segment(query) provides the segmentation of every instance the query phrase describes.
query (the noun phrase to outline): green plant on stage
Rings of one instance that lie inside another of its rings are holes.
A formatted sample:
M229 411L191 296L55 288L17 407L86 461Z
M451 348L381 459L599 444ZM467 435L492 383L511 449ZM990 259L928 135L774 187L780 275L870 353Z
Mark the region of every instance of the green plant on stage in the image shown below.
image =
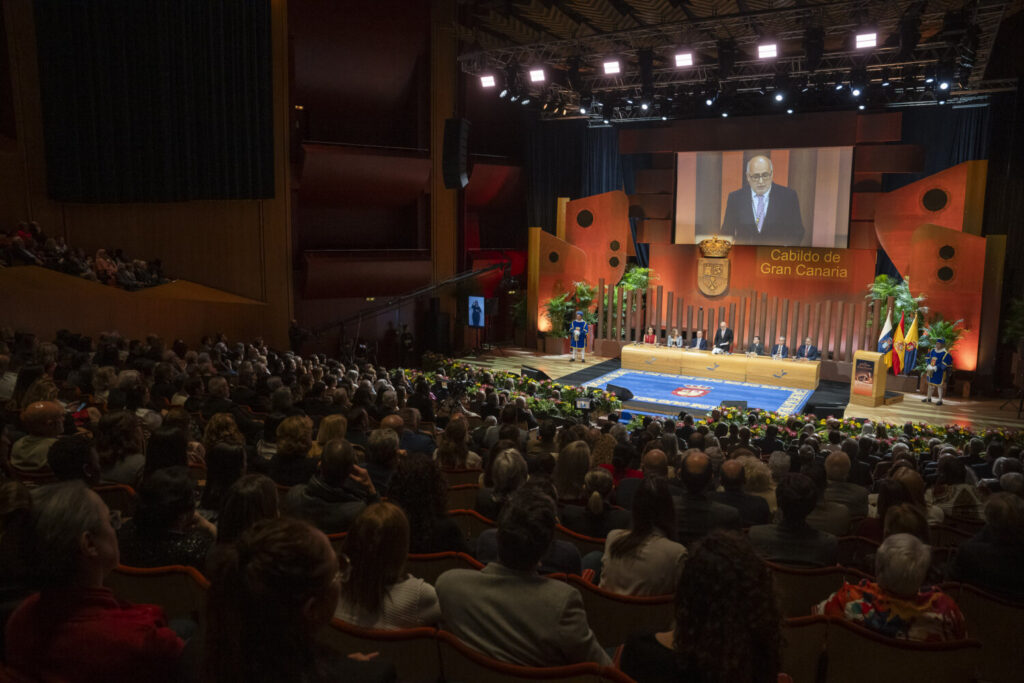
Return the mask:
M871 284L867 286L868 292L866 298L870 301L880 301L883 307L883 321L885 316L884 308L889 298L893 298L893 324L897 324L901 315L905 315L906 325L911 323L916 312L922 308L921 303L926 299L925 295L914 296L911 292L909 277L899 281L887 275L883 274L877 276ZM928 309L924 309L921 314L926 314ZM872 324L870 318L866 324Z
M641 267L634 264L626 270L619 284L627 291L631 291L638 290L645 291L649 288L651 283L658 279L650 267Z
M940 338L945 339L945 348L952 353L958 342L968 331L963 325L963 320L950 321L946 320L939 314L935 314L930 321L922 328L919 340L917 362L915 370L919 372L924 372L927 365L927 355L934 347L933 339Z
M564 293L548 300L545 305L546 310L546 314L551 324L551 328L548 334L553 337L563 339L568 337L569 331L569 323L574 313L574 303L570 297L569 293Z

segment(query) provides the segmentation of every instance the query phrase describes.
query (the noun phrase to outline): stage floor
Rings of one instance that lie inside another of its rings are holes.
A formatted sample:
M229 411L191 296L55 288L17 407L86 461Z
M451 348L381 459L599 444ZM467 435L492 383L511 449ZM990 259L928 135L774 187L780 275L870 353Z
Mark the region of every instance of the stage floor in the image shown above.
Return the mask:
M956 397L945 398L943 406L921 403L921 393L906 393L903 402L875 407L848 405L845 415L850 417L901 423L911 420L937 424L958 424L973 428L1005 428L1024 429L1024 420L1016 419L1016 407L999 410L1005 400L982 397L966 399ZM459 358L459 362L483 368L519 372L523 364L542 370L554 379L560 379L595 364L612 359L588 354L586 363L570 362L569 354L547 355L537 351L516 347L508 347L480 356L470 356Z
M688 409L706 412L718 407L723 401L746 401L749 408L756 408L786 414L800 413L813 390L765 385L734 381L674 375L621 368L586 382L582 386L605 389L609 383L629 389L634 395L633 401L646 404L654 404L661 408L669 408L668 413Z

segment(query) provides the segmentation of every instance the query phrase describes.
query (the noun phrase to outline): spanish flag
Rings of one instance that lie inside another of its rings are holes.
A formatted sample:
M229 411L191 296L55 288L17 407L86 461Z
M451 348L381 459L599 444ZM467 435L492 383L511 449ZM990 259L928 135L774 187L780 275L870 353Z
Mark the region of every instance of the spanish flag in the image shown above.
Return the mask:
M905 349L903 366L905 375L914 370L917 360L917 353L919 340L918 323L918 317L915 313L915 317L904 339L904 343Z
M893 337L892 332L891 309L887 310L887 316L878 341L878 353L883 354L883 359L887 367L892 367L892 349Z
M893 348L893 354L892 367L894 375L899 375L903 371L904 365L905 342L904 341L904 313L901 313L900 321L895 330Z

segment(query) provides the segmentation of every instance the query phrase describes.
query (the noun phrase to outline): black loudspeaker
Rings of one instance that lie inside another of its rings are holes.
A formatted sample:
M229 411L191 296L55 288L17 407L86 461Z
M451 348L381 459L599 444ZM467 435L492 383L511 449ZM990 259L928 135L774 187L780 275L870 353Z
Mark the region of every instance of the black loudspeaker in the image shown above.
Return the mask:
M621 401L627 401L633 399L634 395L629 389L608 383L606 390L616 396Z
M839 404L823 404L814 406L813 411L816 418L822 419L826 419L830 417L834 417L841 420L844 416L846 406Z
M521 376L531 378L537 380L547 380L551 379L544 371L524 365L521 368Z
M470 124L467 120L459 118L452 118L445 121L442 165L444 186L448 189L461 189L466 187L469 181L468 158L468 139Z
M723 401L719 404L721 408L736 408L742 410L746 410L748 406L747 401L739 400L737 401Z

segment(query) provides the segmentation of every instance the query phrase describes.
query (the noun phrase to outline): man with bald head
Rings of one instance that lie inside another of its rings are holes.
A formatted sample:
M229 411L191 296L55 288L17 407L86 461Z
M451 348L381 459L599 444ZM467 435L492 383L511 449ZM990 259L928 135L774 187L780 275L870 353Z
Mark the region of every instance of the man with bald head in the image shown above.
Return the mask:
M738 529L742 526L739 513L735 508L713 501L710 496L713 477L712 463L707 454L699 451L691 451L684 458L679 469L678 475L685 489L681 496L674 497L675 501L677 524L677 540L686 545L703 537L715 529Z
M645 478L655 476L669 479L669 464L667 455L662 449L652 448L644 453L641 462L641 468ZM631 510L634 497L642 482L643 478L627 478L621 480L615 492L615 500L616 504ZM682 496L683 490L671 483L675 480L669 480L669 487L673 496Z
M28 434L15 442L11 450L10 461L14 468L28 472L48 469L48 451L64 431L64 410L59 403L51 401L41 401L30 404L21 414L21 421Z
M755 525L771 523L771 513L768 503L765 498L744 492L745 476L745 470L742 463L736 458L723 463L720 473L720 479L723 491L713 494L713 501L735 508L740 516L742 525L747 527Z
M804 244L805 236L797 193L788 187L774 183L774 167L768 156L758 155L751 158L745 167L745 186L729 194L722 226L721 235L732 240L736 244L799 246Z

